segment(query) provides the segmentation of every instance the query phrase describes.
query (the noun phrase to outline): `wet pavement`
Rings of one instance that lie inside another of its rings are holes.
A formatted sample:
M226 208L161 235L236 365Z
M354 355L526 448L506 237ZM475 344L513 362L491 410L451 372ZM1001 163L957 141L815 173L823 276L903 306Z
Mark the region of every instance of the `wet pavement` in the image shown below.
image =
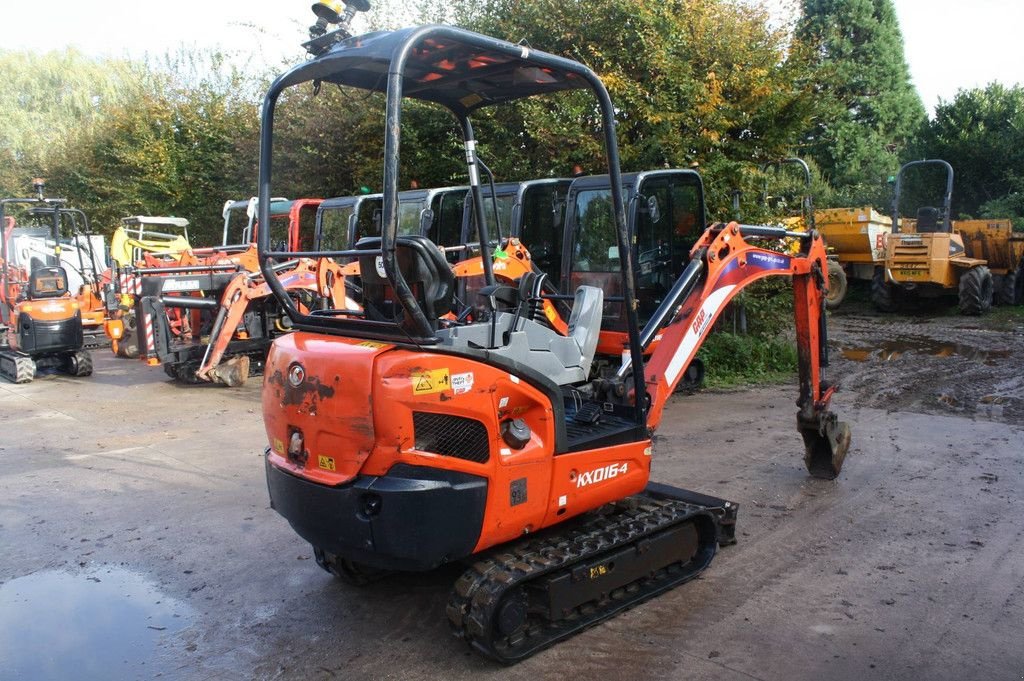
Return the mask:
M793 385L672 398L655 445L654 479L739 501L738 545L723 549L704 576L511 668L498 667L469 653L447 630L443 608L458 569L388 580L360 589L344 586L316 567L311 551L268 506L261 456L264 440L256 384L240 390L176 386L161 371L96 352L97 375L83 381L52 375L25 386L0 386L0 680L65 678L258 679L697 679L1017 679L1024 671L1024 324L995 329L961 317L921 322L857 313L832 318L833 365L828 376L843 383L834 407L853 429L853 446L842 476L832 483L807 478L796 428ZM867 357L844 357L843 349L867 348ZM935 354L917 340L955 349Z
M45 570L11 580L0 587L0 675L24 681L64 680L70 678L83 681L152 676L147 668L159 670L164 663L159 659L162 643L192 624L192 607L164 594L144 577L117 567L105 567L94 571Z

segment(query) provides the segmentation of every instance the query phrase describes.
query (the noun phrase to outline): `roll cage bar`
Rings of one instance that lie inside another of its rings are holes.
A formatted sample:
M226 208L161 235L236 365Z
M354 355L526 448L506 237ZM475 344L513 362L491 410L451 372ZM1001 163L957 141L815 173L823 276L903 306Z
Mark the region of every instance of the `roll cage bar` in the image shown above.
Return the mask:
M258 245L260 267L271 289L297 328L396 343L408 342L423 349L438 342L432 326L397 266L395 250L398 225L398 185L402 99L406 97L439 104L451 111L462 129L472 203L481 245L489 243L471 114L478 109L542 94L588 88L600 108L618 247L623 256L620 263L628 329L630 356L635 366L642 366L642 352L635 299L635 265L628 233L615 128L615 112L610 96L598 76L582 63L451 26L431 25L390 32L377 32L337 42L325 52L278 77L269 88L262 104L258 209L261 223L269 222L273 156L273 122L278 99L285 89L307 82L330 83L386 94L382 233L380 253L383 270L401 306L417 333L402 331L395 323L302 313L290 299L274 271L275 260L302 257L355 257L375 254L367 250L323 252L271 252L267 230L260 230ZM646 424L644 372L635 372L635 413L638 426ZM491 261L482 257L486 284L495 285Z
M0 199L0 230L3 230L0 240L0 291L5 296L10 280L9 270L10 266L7 239L7 233L6 206L11 205L24 204L39 207L53 207L52 236L55 242L55 254L59 256L60 248L59 236L60 232L60 211L55 209L62 207L66 204L66 199L60 198L45 198L42 193L42 184L37 185L38 196L30 198L6 198Z
M908 162L902 165L897 174L896 178L892 208L892 229L894 234L901 231L899 227L900 214L899 205L901 197L904 172L910 168L917 166L934 165L944 168L946 172L946 186L943 201L941 217L942 231L946 233L952 233L951 215L951 201L954 179L954 171L952 167L947 161L940 159L924 159Z
M801 169L805 182L806 191L801 201L801 206L808 230L816 229L812 190L812 178L810 170L807 164L803 159L796 157L788 157L762 164L760 170L764 173L773 168L779 172L785 165L795 165ZM767 191L768 179L766 175L762 198L762 202L767 203L768 196Z

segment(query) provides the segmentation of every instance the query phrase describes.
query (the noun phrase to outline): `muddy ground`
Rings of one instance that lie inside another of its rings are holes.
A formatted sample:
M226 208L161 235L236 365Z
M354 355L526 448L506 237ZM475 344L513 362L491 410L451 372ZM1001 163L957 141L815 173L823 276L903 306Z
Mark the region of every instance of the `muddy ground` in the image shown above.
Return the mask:
M264 441L256 385L238 391L177 386L160 371L97 353L97 374L86 381L48 375L29 385L0 387L0 679L592 679L1020 679L1024 672L1024 318L880 317L855 307L831 319L833 365L828 375L844 385L833 404L853 430L853 447L843 473L834 483L809 479L803 470L791 385L673 398L656 443L655 478L740 502L739 544L722 550L705 576L512 668L500 668L471 654L449 635L443 609L456 570L385 581L361 590L339 584L315 565L311 551L268 506L261 457Z

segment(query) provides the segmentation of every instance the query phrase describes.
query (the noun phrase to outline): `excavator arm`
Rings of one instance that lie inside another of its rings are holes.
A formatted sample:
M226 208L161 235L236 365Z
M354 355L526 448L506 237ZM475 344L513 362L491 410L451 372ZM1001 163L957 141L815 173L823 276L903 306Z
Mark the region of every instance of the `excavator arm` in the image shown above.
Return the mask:
M728 302L753 282L771 276L792 276L799 377L799 390L797 424L805 443L807 468L813 476L832 479L838 475L850 443L850 429L829 410L829 403L835 388L824 381L823 369L828 363L824 302L827 286L827 263L824 243L817 231L793 232L784 228L740 225L734 222L709 228L692 250L690 263L643 332L641 340L646 346L658 334L662 339L643 368L650 401L647 426L653 430L659 425L666 402ZM774 240L799 238L801 245L798 255L774 251L752 244L748 240Z
M248 358L242 354L237 361L221 362L252 301L270 297L272 292L260 275L248 272L241 272L230 282L221 297L217 315L210 334L210 341L196 375L201 380L221 382L229 386L237 386L243 384L248 376ZM357 304L346 297L345 277L341 266L329 259L321 259L317 261L299 260L290 271L280 273L280 279L286 290L293 291L306 290L325 300L334 308L346 308Z

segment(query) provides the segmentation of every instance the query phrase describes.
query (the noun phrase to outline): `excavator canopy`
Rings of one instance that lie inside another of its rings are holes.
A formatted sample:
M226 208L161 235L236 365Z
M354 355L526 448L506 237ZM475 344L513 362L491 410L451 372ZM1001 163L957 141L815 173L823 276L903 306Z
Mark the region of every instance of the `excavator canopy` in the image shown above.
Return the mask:
M457 32L449 27L428 26L356 36L333 44L326 52L284 74L280 84L284 88L310 79L372 91L386 92L388 84L387 74L404 68L403 96L438 103L458 114L466 114L482 107L541 94L588 87L578 69L566 68L575 63L544 54L541 59L531 59L531 55L542 55L526 46L515 46L516 52L509 52L510 44L493 39L466 41L464 32ZM551 60L566 61L564 66ZM417 41L416 33L424 34Z

